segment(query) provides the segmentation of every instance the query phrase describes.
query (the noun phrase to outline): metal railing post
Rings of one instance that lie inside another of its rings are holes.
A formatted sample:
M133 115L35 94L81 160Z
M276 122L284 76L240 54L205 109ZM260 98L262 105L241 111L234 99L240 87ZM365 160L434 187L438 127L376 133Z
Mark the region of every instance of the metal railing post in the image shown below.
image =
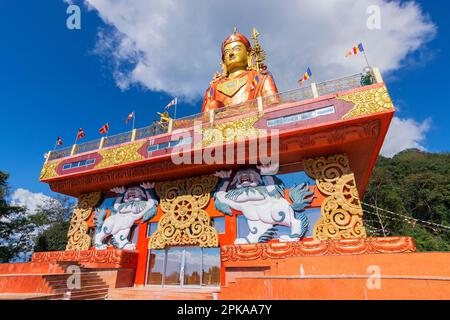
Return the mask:
M46 157L45 160L44 164L46 164L49 160L51 156L54 151L53 150L48 152Z
M101 149L103 149L104 143L105 138L103 136L100 141L99 148L98 147L99 151Z
M212 126L214 124L215 118L215 110L209 110L209 115L210 125Z
M319 93L318 92L316 83L311 83L311 87L313 95L314 98L318 98L319 97Z
M380 71L379 68L374 67L373 69L372 67L372 71L375 79L375 82L379 84L379 83L383 83L384 81L383 79Z
M264 110L262 97L257 97L257 101L258 111L260 113L264 112L262 111Z
M75 153L76 148L77 144L74 144L72 147L71 151L70 156L73 156Z

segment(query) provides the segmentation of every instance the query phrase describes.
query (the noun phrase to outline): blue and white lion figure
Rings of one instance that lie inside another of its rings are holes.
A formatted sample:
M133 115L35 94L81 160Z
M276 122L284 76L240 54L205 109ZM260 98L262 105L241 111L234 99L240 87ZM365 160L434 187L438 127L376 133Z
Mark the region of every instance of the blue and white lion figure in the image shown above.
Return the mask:
M290 228L290 234L279 236L279 242L292 242L299 241L305 234L308 228L308 219L303 210L310 205L313 200L314 191L310 191L308 183L303 183L290 189L289 194L293 204L291 205L285 198L283 182L274 175L278 170L278 165L268 164L254 168L238 170L231 182L231 171L219 171L214 174L221 179L218 187L214 194L216 208L225 214L232 215L232 209L242 212L248 221L249 233L246 237L235 239L235 244L261 243L269 241L275 237L277 230L276 225L286 226Z
M94 238L94 245L96 249L106 249L108 245L112 245L118 249L135 250L135 245L128 240L129 235L131 228L137 220L142 219L142 223L147 221L154 217L157 211L158 202L155 195L154 188L154 183L147 182L140 185L127 188L123 187L116 187L110 190L117 194L117 196L109 217L105 219L106 214L106 210L102 209L98 210L94 219L96 230Z

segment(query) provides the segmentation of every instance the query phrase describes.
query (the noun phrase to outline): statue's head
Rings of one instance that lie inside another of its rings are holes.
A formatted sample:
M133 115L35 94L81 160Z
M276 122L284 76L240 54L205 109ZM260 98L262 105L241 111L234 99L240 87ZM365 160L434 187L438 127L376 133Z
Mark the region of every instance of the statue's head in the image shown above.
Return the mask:
M234 187L238 189L250 187L256 187L263 184L261 176L255 169L251 168L247 169L242 169L236 172L236 173L231 184Z
M222 60L226 67L230 71L232 70L247 69L250 53L252 49L249 40L243 35L236 32L228 37L222 44Z
M146 197L144 191L139 187L135 186L127 189L124 196L124 202L135 201L145 201L146 199Z

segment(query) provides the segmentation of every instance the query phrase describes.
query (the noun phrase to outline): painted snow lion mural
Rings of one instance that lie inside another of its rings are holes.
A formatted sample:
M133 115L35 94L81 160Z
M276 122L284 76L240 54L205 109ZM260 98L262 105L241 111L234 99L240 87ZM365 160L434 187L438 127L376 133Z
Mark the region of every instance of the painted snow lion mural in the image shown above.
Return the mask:
M128 240L130 230L136 221L142 218L142 223L151 219L157 211L158 202L154 192L154 183L147 182L140 185L127 188L123 187L116 187L110 190L117 194L117 196L109 217L105 219L106 214L106 210L102 209L98 210L95 216L94 220L96 231L94 238L94 245L96 249L106 249L109 244L119 249L134 250L136 246Z
M235 239L235 244L241 244L267 242L275 237L277 225L290 227L290 234L280 236L279 241L284 242L292 242L299 241L305 234L308 228L308 219L303 210L310 205L313 200L314 191L310 191L309 184L304 182L289 189L289 195L293 203L292 205L285 199L284 186L283 182L275 176L279 165L270 165L257 166L257 168L243 169L237 171L232 181L230 181L232 171L219 171L214 174L221 179L217 190L214 194L216 209L228 215L232 215L232 209L242 212L248 222L249 233L246 237Z

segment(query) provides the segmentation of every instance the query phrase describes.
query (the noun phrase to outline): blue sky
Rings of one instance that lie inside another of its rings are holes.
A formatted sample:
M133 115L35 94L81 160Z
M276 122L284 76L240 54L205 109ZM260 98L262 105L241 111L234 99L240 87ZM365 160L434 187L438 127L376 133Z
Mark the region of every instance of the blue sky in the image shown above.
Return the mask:
M206 89L209 79L198 89L183 85L191 82L182 71L160 75L161 70L148 69L162 78L163 87L158 87L147 78L124 86L118 80L117 71L126 72L129 67L124 60L131 55L127 52L115 61L99 39L99 35L114 35L114 27L126 29L120 21L115 24L114 13L106 11L87 10L86 6L82 6L82 30L70 30L66 28L67 4L62 1L0 1L0 31L2 42L0 57L2 68L0 75L0 105L3 123L0 127L2 154L0 158L0 170L9 172L11 189L23 188L32 191L52 195L47 185L39 182L38 177L44 160L43 154L52 148L58 135L62 136L65 146L72 144L79 127L83 127L89 140L99 138L98 129L108 120L111 124L111 135L131 129L123 122L130 111L137 110L136 126L141 127L149 124L156 118L155 114L163 108L177 92L176 85L180 84L180 104L178 110L179 116L200 112L200 91ZM448 152L450 148L448 130L450 124L448 105L444 96L449 88L448 74L450 61L448 35L450 31L448 15L450 4L442 1L419 1L423 13L438 30L430 41L424 41L417 50L411 50L401 61L400 66L394 67L384 76L391 94L399 110L398 117L415 121L419 124L429 119L429 127L421 144L426 150L436 152ZM184 54L190 54L191 46L202 45L193 41L184 46L185 52L179 49L167 52L168 59L182 60ZM218 48L223 36L232 31L232 22L224 21L231 27L217 31L218 36L210 36ZM215 66L206 63L205 67L212 76ZM219 50L214 47L213 56L219 60ZM208 38L208 34L201 31L201 39ZM319 61L311 61L306 65L318 65ZM185 26L189 29L189 21L184 21ZM300 68L293 73L304 73ZM315 28L321 28L318 21ZM269 38L271 32L265 31ZM399 50L403 44L398 42ZM283 76L275 74L276 79Z

